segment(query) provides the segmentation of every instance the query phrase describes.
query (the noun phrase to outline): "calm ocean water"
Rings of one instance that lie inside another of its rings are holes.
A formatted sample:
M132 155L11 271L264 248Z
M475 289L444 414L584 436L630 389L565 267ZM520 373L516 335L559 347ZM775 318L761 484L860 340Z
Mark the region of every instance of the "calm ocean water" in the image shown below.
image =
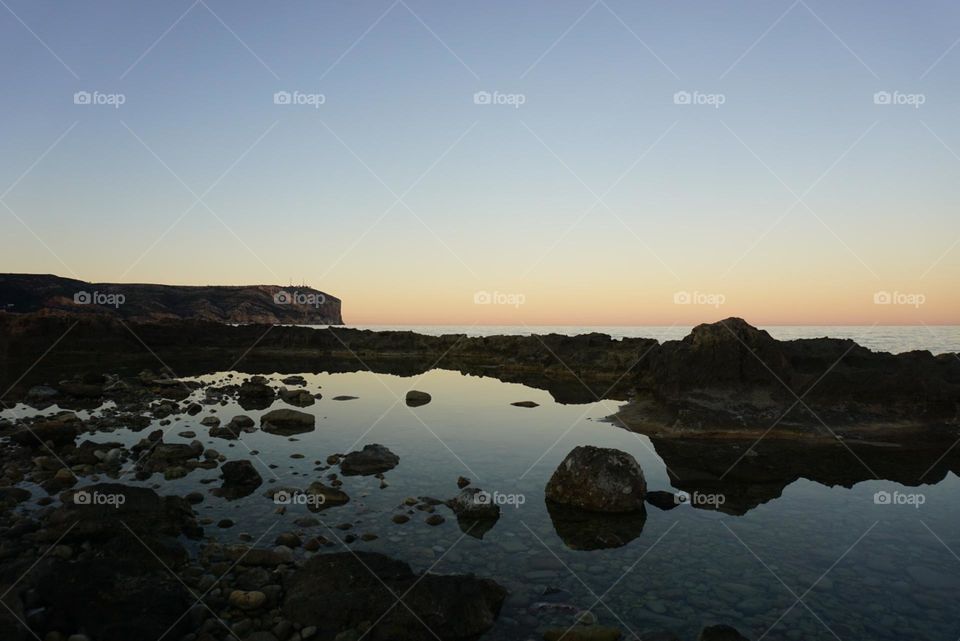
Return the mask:
M897 353L915 350L928 350L935 354L960 351L960 325L943 326L922 325L918 326L761 326L775 338L782 340L827 337L852 339L861 345L873 350ZM634 337L654 338L661 341L681 339L691 331L691 326L530 326L498 325L494 326L442 325L349 325L354 328L382 331L410 331L430 335L453 334L465 334L472 336L547 334L552 333L574 335L595 332L607 334L615 338Z

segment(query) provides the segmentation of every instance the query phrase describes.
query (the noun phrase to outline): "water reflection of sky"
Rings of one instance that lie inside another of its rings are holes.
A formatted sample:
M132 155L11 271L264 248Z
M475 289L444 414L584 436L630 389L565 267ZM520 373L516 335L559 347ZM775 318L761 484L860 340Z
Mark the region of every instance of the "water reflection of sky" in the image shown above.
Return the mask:
M218 470L196 470L184 479L165 483L158 475L144 483L157 485L164 494L202 490L207 498L195 508L202 518L235 520L230 530L208 525L206 534L234 542L244 533L269 545L280 531L298 531L308 536L344 537L345 531L324 527L350 522L353 534L375 533L378 540L351 544L353 548L381 551L410 562L416 569L448 573L473 572L496 579L512 592L490 639L538 638L537 626L569 623L573 616L562 608L534 604L552 599L594 610L600 622L637 633L666 628L690 639L703 624L730 623L752 638L779 639L956 639L960 634L960 619L955 615L960 585L960 510L957 506L958 480L951 472L941 483L910 488L887 481L861 482L849 490L800 479L787 486L780 495L738 517L683 505L668 512L649 507L643 531L620 548L585 551L570 549L554 527L543 500L544 483L565 455L577 445L589 444L629 451L641 463L650 489L670 489L666 468L645 436L630 433L602 420L619 406L614 402L564 406L554 403L546 391L438 369L413 378L366 373L305 375L310 391L320 391L324 397L306 410L317 417L316 431L289 439L260 432L243 435L241 443L203 437L202 414L175 421L167 429L167 442L186 441L176 433L190 429L229 458L251 458L267 483L249 497L228 503L208 494L219 482L199 484L201 479L218 479ZM356 449L367 443L382 443L400 456L400 466L386 474L386 489L373 477L347 477L343 485L352 502L312 516L303 506L291 506L282 517L263 492L271 484L303 488L330 472L313 470L330 454ZM442 526L428 527L419 511L403 526L391 522L406 496L453 497L462 474L487 491L525 497L522 507L504 506L499 523L480 540L463 534L446 507L437 510L448 519ZM923 506L876 504L877 491L924 495ZM433 402L411 410L401 400L409 388L430 392ZM266 411L244 411L234 404L209 406L224 422L239 412L257 419ZM134 435L123 431L87 436L96 440L135 442L153 427ZM306 515L322 518L320 527L300 527L293 521ZM541 405L531 410L509 405L529 399ZM333 401L337 395L358 396L355 400ZM224 380L219 374L202 378L210 382ZM542 596L554 588L559 596Z

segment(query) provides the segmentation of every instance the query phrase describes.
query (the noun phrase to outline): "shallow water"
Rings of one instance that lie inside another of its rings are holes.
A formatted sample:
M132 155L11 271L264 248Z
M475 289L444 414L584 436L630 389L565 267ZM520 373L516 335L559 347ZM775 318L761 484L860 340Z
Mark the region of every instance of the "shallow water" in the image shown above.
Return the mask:
M960 618L956 615L960 581L959 479L952 473L936 485L910 487L879 480L859 483L849 489L799 479L780 495L737 517L684 504L668 512L649 507L643 530L621 547L588 551L571 549L555 529L542 496L551 472L574 446L588 444L625 450L641 462L650 490L670 489L669 473L648 439L604 421L619 405L612 401L580 405L557 405L545 391L437 369L412 378L366 373L305 375L308 390L322 392L324 398L304 410L317 416L317 430L290 439L261 432L243 435L240 442L209 438L199 422L210 410L225 422L240 412L257 420L265 411L244 411L235 404L211 406L197 417L183 417L164 428L166 442L186 441L177 432L195 430L204 444L233 458L252 460L266 483L246 498L228 502L210 495L220 470L197 470L181 480L166 482L158 475L143 484L159 484L162 495L201 490L207 498L195 508L201 517L233 519L237 524L228 530L206 525L206 534L234 543L243 532L270 546L277 534L291 530L335 540L347 534L333 526L351 522L350 533L377 533L377 541L350 543L351 549L380 551L409 562L415 569L446 573L471 572L497 580L512 592L496 625L485 639L537 639L544 624L572 624L571 612L535 612L531 604L553 599L583 609L592 608L601 623L637 633L665 628L691 640L703 625L726 622L753 639L923 639L955 641L960 634ZM263 493L271 484L301 488L335 470L314 471L330 454L358 449L368 443L382 443L400 456L400 466L386 473L386 489L374 477L342 477L351 502L313 515L303 506L290 506L283 516ZM480 539L462 533L447 507L436 508L447 522L432 528L418 511L402 526L391 522L406 496L453 497L461 474L477 486L524 503L503 506L500 521ZM876 504L874 494L880 490L924 497L921 506ZM119 431L83 437L101 441L136 442L157 425L138 432ZM401 399L409 388L433 394L430 404L409 409ZM298 528L293 520L307 515L322 518L323 526ZM526 399L541 404L532 410L509 405ZM206 382L223 381L224 372L201 377ZM337 395L358 396L355 400L333 401ZM22 405L3 416L23 415ZM271 408L290 407L277 400Z

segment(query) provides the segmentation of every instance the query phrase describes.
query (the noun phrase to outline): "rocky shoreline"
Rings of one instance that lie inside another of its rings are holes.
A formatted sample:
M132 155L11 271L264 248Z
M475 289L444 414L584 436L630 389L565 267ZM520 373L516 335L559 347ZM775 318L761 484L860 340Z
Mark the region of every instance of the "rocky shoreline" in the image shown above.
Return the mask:
M769 432L820 437L857 429L867 437L918 428L948 432L960 428L960 357L919 351L894 355L870 351L849 340L825 338L781 341L737 318L696 326L684 340L662 342L640 338L613 339L604 334L471 337L460 335L427 336L409 332L379 332L332 327L327 329L264 325L231 325L192 320L142 323L67 315L17 315L0 313L0 381L17 384L2 400L16 402L31 384L89 371L91 362L101 362L103 370L135 372L138 366L154 367L158 357L182 376L237 367L251 373L310 371L344 372L365 370L411 376L439 367L548 390L560 403L584 403L602 399L631 400L618 419L625 427L646 433L703 436L736 432L744 435ZM97 391L88 388L84 393L93 398Z

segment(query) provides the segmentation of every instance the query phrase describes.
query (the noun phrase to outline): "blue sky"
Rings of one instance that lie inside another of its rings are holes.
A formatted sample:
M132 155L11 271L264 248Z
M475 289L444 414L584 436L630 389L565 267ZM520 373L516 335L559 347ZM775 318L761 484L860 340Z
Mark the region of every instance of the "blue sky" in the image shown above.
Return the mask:
M759 322L957 322L960 305L951 294L960 272L957 207L960 137L957 126L960 8L956 3L829 2L422 2L50 2L7 0L0 8L0 71L6 85L0 120L5 153L0 158L4 271L50 272L97 281L155 281L180 283L307 282L345 299L345 317L356 322L421 322L634 323L683 321L738 314ZM925 307L875 307L871 297L880 290L924 293ZM677 291L722 293L723 310L672 304ZM476 306L476 291L522 293L524 306ZM322 106L274 104L275 92L324 96ZM75 92L122 96L122 106L73 104ZM479 91L518 97L524 104L474 104ZM875 104L874 93L887 92L906 104ZM678 91L706 104L675 104Z

